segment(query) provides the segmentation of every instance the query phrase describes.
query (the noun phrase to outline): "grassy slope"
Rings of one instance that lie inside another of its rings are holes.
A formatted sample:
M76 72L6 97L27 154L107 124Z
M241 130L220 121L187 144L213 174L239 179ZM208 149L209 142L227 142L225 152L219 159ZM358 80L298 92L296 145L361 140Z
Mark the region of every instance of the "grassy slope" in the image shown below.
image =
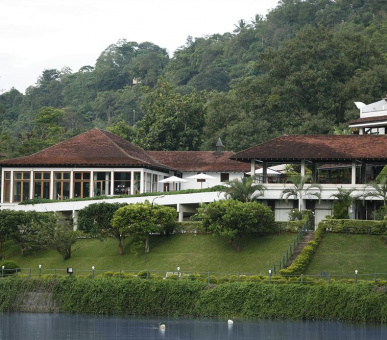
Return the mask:
M327 234L322 241L312 261L307 270L307 274L313 274L325 272L332 274L347 274L352 275L356 269L360 274L369 273L387 273L387 245L383 242L379 236L355 235L333 234Z
M155 270L166 271L175 271L178 266L184 271L197 272L203 272L261 274L267 274L268 270L282 255L294 238L296 234L285 234L260 237L249 237L243 240L241 251L237 253L224 238L209 235L174 235L167 238L155 236L151 237L150 252L147 257L147 262L144 261L144 254L130 254L130 240L126 242L124 255L119 256L117 243L113 238L102 242L94 239L80 240L73 246L72 258L66 261L55 251L41 251L29 256L21 257L17 246L6 243L3 254L7 259L11 259L18 263L22 268L37 268L40 263L44 269L49 268L63 269L71 265L76 270L90 270L93 265L97 270L114 271L121 269L125 271Z

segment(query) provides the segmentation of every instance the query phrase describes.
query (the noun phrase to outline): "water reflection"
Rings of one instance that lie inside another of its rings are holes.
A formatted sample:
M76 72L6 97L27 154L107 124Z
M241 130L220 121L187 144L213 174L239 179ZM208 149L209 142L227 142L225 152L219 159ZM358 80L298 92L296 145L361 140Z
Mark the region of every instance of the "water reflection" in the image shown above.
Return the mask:
M0 340L30 340L34 339L69 340L107 339L112 340L131 339L170 340L218 340L230 339L243 340L252 339L275 340L336 340L340 339L351 340L378 340L387 338L387 329L385 325L367 325L332 322L284 321L244 321L234 320L234 324L228 325L227 320L209 319L153 318L117 317L102 317L79 315L11 313L9 314L0 314ZM160 322L165 323L165 329L160 329Z

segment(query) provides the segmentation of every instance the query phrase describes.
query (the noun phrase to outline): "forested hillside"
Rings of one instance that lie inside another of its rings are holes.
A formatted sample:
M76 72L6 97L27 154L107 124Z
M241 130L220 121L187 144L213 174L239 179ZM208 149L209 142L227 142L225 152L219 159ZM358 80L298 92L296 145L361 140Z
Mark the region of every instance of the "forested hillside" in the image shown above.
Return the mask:
M283 134L333 133L334 127L343 128L349 120L359 116L353 101L362 101L367 103L379 100L387 94L387 0L283 0L265 17L252 13L253 19L240 19L233 32L197 38L189 37L183 46L170 57L165 49L149 42L140 43L121 40L107 47L101 54L94 65L86 65L76 72L68 68L43 70L36 84L27 88L25 95L14 89L0 95L0 151L11 157L32 153L94 127L107 129L148 150L213 150L219 136L228 150L238 151Z

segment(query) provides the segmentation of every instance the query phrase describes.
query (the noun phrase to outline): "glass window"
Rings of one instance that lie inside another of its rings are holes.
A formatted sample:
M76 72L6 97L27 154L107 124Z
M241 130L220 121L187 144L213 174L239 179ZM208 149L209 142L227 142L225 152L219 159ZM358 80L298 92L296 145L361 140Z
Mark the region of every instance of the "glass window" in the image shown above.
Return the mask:
M111 183L110 179L111 175L110 172L94 172L94 178L93 182L94 188L94 196L109 195L110 195L110 183Z
M54 198L60 200L66 199L70 198L70 172L55 172L54 175Z
M50 173L48 172L34 172L34 198L45 198L49 199L50 197Z
M114 194L119 195L125 195L123 194L130 195L131 193L131 172L115 172L114 175Z
M74 198L79 197L81 198L90 197L90 172L74 172Z
M11 187L10 189L11 181L11 173L9 172L4 172L4 184L3 197L3 201L6 202L10 202L10 197Z
M30 198L29 196L30 186L30 173L28 172L14 172L14 178L13 197L13 201L16 202L21 202Z

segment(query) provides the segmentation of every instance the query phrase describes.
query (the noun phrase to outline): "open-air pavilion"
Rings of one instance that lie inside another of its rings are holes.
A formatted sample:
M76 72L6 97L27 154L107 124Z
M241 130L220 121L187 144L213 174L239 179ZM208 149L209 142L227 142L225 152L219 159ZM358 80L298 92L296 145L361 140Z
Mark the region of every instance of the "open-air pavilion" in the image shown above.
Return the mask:
M257 165L262 166L262 182L266 184L265 198L268 204L276 210L276 219L281 220L287 219L283 215L296 205L292 202L285 202L280 199L282 191L292 184L287 184L285 175L280 182L274 183L269 183L267 170L271 165L286 164L298 165L301 176L310 173L314 182L321 184L321 201L314 197L305 197L305 207L316 211L316 223L330 213L333 200L332 195L337 193L339 188L355 189L359 195L370 188L366 184L373 181L387 163L387 135L289 135L276 138L237 153L230 158L244 162L249 162L251 166L251 172L254 173ZM366 218L367 204L364 209L359 205L356 218Z

